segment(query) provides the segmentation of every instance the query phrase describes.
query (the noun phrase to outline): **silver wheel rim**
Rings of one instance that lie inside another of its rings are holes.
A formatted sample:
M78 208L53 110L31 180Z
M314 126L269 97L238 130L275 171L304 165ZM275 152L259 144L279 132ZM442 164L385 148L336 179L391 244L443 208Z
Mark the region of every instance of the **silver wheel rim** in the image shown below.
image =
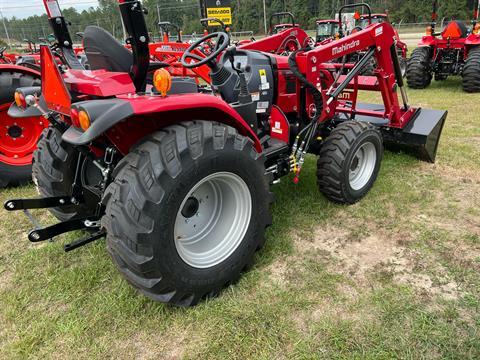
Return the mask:
M349 175L349 179L350 187L354 190L359 190L366 186L370 180L374 172L376 164L377 158L377 152L375 147L373 143L367 142L360 147L355 154L352 159L350 166Z
M177 251L182 260L192 267L199 268L207 268L215 266L229 258L241 243L249 226L252 210L252 201L250 191L244 180L238 175L228 172L219 172L210 175L198 182L189 192L184 199L177 213L174 230L175 243Z

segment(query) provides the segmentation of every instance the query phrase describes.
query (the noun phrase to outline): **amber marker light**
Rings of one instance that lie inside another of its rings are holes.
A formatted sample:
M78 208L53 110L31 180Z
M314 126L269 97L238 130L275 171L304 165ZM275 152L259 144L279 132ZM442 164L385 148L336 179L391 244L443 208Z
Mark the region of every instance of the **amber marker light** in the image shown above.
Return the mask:
M80 110L78 114L78 121L81 128L85 131L90 127L91 123L91 121L89 116L87 112L83 110Z
M172 79L171 75L167 70L162 68L155 71L153 79L153 84L156 90L164 97L167 95L168 91L170 91L172 84Z

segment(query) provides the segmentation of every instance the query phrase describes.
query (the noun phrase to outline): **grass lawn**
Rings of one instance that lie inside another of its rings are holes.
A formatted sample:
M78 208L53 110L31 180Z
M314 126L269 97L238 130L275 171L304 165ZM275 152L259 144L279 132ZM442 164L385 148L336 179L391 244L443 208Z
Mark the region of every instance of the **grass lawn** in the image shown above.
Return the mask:
M300 184L296 187L288 177L273 189L278 199L273 208L274 225L268 230L266 247L258 253L255 267L236 285L225 290L220 297L190 309L176 308L153 302L135 292L117 273L104 248L103 240L69 254L63 254L62 245L82 234L62 236L52 243L32 244L25 238L30 225L21 213L0 213L0 359L35 358L81 359L104 358L126 359L201 358L209 359L356 358L447 358L480 359L480 96L462 93L460 78L442 83L435 83L426 91L409 91L411 103L425 108L448 109L449 113L435 165L424 163L404 154L386 152L380 176L371 193L359 203L351 207L333 205L318 193L315 181L315 160L309 157ZM0 191L0 200L36 195L33 186ZM54 219L41 210L37 214L44 223L53 223Z

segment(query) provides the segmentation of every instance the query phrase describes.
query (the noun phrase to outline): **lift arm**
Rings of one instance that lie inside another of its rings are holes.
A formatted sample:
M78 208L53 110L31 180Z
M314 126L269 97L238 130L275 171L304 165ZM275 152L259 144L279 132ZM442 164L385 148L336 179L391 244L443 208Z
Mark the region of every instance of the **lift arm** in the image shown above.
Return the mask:
M331 61L340 58L360 52L366 52L366 56L374 56L376 60L377 70L376 69L377 83L375 87L381 92L385 110L377 113L369 112L369 116L375 116L389 120L389 126L403 128L412 116L412 111L408 104L395 47L395 33L393 27L387 23L379 23L334 42L319 46L308 52L299 53L296 59L299 71L304 74L309 83L314 84L322 93L324 97L324 114L319 121L323 121L334 116L338 102L337 98L341 91L349 85L354 78L358 77L362 67L361 62L354 67L347 76L341 77L343 81L337 84L331 81L326 88L322 84L328 76L323 76L327 73L331 74ZM403 105L400 105L397 92L397 87L402 91Z

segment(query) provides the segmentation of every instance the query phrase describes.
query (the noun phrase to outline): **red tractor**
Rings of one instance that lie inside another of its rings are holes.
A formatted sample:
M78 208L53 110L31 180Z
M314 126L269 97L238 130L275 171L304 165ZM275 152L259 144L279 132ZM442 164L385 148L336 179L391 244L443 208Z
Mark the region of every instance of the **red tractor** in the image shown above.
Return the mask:
M471 31L468 29L467 25L459 21L455 20L450 21L440 33L436 33L436 27L438 0L433 1L432 22L419 45L413 52L411 57L408 62L407 73L407 80L409 87L416 89L423 89L429 86L433 78L437 81L441 81L445 80L450 76L462 76L463 80L463 90L470 93L480 92L480 26L477 22L480 5L480 0L474 12Z
M42 131L49 124L43 117L33 116L28 116L21 118L13 118L8 113L9 107L14 100L19 100L14 98L16 88L20 86L25 87L40 85L40 68L33 63L24 61L27 57L35 55L35 45L28 41L30 54L22 56L19 54L6 53L6 47L0 49L0 164L0 188L11 186L24 184L31 180L32 162L33 153L36 148L37 141Z
M119 6L132 49L131 62L122 68L89 71L57 68L50 47L42 45L42 89L21 88L16 91L26 99L15 111L40 111L51 124L44 132L35 155L33 174L42 199L9 199L4 206L7 211L47 208L60 220L59 224L33 230L27 235L32 242L43 241L72 230L88 230L88 236L65 246L69 251L106 236L107 249L121 274L138 290L154 300L184 306L191 306L206 298L216 296L224 287L236 282L253 261L255 252L264 245L264 231L271 224L270 205L274 199L269 187L290 173L298 184L307 152L317 156L317 181L320 192L335 203L352 204L363 198L373 186L380 169L385 144L400 144L416 150L422 159L433 162L447 112L410 107L401 74L392 27L388 23L377 24L325 45L284 55L230 46L228 33L212 33L190 45L180 60L186 69L209 66L212 91L193 89L187 93L173 81L162 63L150 64L149 39L142 4L136 0L119 0ZM102 59L118 59L118 47L104 42L99 54L90 51L86 41L85 52L93 68L99 68ZM343 67L331 60L364 50L366 55L345 75L333 76L332 69ZM381 92L384 105L359 103L357 98L359 90ZM361 68L374 57L377 63L376 77L361 77ZM211 54L200 58L196 52L213 39L216 45ZM152 67L156 67L153 79L154 89L148 89L147 76ZM49 14L61 30L64 22L60 15ZM57 0L44 0L48 6Z
M319 44L327 40L334 39L338 36L339 32L339 20L316 20L316 36L315 40L317 44Z

